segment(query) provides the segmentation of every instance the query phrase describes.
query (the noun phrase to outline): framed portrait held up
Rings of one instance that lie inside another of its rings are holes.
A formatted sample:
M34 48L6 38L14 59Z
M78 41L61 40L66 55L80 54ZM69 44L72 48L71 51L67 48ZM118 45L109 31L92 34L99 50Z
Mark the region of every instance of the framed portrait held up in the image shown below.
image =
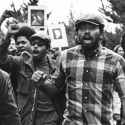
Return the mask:
M47 26L46 28L47 15L46 8L45 6L28 6L28 25L32 27L33 28L37 28L41 29L46 30Z
M64 24L52 24L48 26L48 31L50 36L52 40L51 45L53 48L56 47L68 47L68 44L67 37Z

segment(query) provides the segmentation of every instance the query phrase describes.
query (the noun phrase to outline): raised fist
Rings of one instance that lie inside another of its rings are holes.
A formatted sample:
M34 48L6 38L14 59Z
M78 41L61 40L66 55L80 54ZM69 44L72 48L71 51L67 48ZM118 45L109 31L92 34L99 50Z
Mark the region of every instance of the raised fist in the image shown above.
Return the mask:
M8 34L12 34L10 35L16 34L19 30L20 26L19 28L18 24L17 24L13 23L15 24L10 24L8 28Z

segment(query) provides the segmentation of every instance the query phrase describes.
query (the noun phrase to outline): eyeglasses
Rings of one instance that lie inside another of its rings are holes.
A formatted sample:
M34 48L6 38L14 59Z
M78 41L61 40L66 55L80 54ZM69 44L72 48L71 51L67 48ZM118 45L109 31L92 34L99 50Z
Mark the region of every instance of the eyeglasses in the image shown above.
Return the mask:
M31 41L31 46L35 46L37 44L38 47L46 46L46 44L42 42Z

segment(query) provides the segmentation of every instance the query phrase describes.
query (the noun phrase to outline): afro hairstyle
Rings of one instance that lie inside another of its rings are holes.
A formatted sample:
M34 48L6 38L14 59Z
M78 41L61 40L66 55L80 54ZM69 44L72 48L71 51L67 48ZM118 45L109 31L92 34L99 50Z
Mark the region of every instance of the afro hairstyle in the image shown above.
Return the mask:
M16 42L18 40L16 39L20 36L25 36L30 42L30 37L34 34L36 33L34 29L28 26L22 26L19 30L19 32L15 34L14 33L14 38Z

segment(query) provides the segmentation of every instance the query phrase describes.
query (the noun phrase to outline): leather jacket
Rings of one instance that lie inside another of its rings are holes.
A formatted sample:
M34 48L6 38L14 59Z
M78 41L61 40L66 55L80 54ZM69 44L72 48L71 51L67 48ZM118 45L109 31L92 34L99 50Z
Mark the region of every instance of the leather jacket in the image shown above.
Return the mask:
M21 125L20 121L20 117L18 113L18 110L14 97L13 89L10 81L9 74L5 72L0 69L0 125Z

